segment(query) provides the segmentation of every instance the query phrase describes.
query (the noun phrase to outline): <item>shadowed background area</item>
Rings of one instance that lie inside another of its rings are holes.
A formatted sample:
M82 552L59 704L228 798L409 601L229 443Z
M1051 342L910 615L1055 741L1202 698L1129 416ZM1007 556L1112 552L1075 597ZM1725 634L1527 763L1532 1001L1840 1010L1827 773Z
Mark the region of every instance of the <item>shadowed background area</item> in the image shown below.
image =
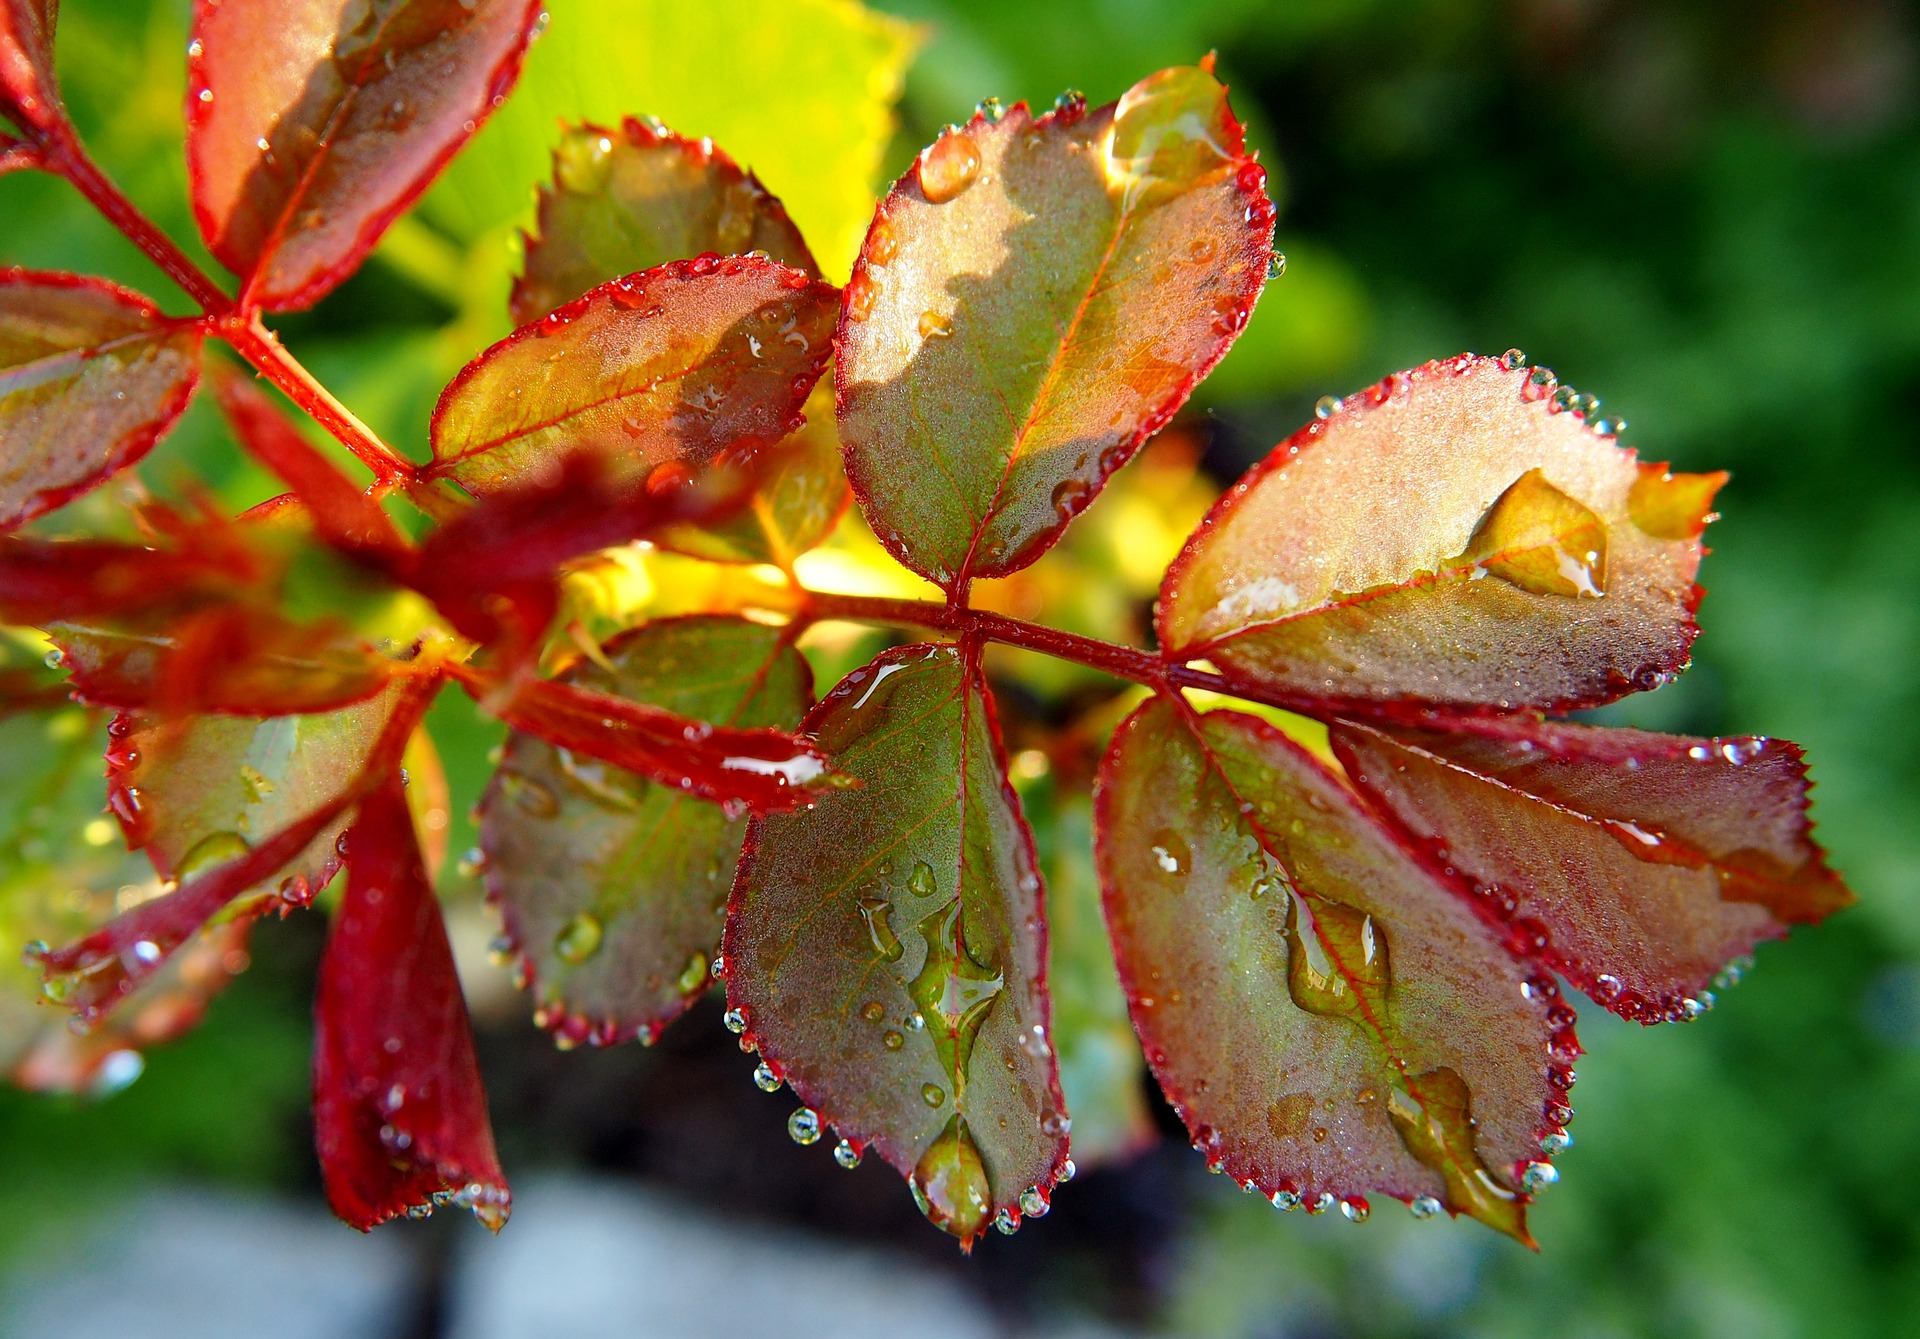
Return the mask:
M520 92L352 282L280 328L310 366L389 440L421 458L432 397L470 355L504 333L514 244L561 117L654 114L687 135L710 135L786 201L830 279L843 280L877 189L983 94L1045 106L1070 86L1100 104L1149 71L1213 51L1270 174L1289 268L1174 432L1220 485L1337 395L1429 358L1516 346L1630 422L1622 440L1683 470L1727 469L1694 669L1674 686L1598 713L1605 720L1679 732L1782 734L1809 750L1820 834L1862 905L1779 946L1700 1023L1644 1030L1584 1008L1574 1147L1533 1215L1538 1257L1465 1221L1417 1223L1385 1201L1366 1224L1278 1213L1206 1171L1155 1100L1160 1143L1064 1187L1048 1219L960 1259L877 1162L850 1173L785 1137L788 1102L758 1092L711 999L652 1048L558 1054L479 949L492 932L471 880L449 867L442 881L474 1001L496 1126L522 1210L497 1244L465 1220L396 1225L366 1243L323 1217L306 1110L311 987L324 927L317 915L261 927L248 970L188 1039L157 1050L125 1091L83 1100L0 1091L0 1333L485 1335L744 1332L775 1323L802 1333L1164 1333L1201 1336L1871 1336L1899 1332L1920 1301L1912 1186L1920 1179L1920 447L1920 18L1894 0L903 0L891 21L844 0L558 0ZM59 60L77 122L103 164L178 240L193 239L178 136L188 0L64 0ZM0 249L9 263L103 273L183 309L161 278L62 183L20 172L0 179ZM202 402L139 471L161 493L198 474L234 507L274 491ZM432 718L449 774L457 851L501 731L450 698ZM1010 658L1015 741L1102 690ZM1088 511L1088 535L1190 523L1122 515L1118 493Z

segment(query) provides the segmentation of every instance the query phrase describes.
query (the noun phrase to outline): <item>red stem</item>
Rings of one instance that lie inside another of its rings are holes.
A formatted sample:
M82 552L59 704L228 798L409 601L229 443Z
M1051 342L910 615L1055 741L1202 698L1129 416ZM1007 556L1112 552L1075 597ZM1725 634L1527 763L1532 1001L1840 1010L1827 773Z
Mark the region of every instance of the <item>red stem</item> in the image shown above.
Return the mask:
M347 408L279 343L276 335L261 323L258 313L236 313L213 327L238 353L345 446L374 473L381 486L412 478L415 472L413 464L397 454Z

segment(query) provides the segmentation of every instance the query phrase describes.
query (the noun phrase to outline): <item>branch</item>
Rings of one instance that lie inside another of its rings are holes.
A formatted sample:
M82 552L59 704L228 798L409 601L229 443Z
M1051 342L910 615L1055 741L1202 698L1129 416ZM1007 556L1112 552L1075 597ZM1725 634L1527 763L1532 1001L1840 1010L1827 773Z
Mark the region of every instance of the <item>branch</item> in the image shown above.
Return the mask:
M411 480L416 473L414 465L391 448L349 410L296 359L261 322L258 313L238 314L217 323L214 328L236 351L372 470L381 486Z

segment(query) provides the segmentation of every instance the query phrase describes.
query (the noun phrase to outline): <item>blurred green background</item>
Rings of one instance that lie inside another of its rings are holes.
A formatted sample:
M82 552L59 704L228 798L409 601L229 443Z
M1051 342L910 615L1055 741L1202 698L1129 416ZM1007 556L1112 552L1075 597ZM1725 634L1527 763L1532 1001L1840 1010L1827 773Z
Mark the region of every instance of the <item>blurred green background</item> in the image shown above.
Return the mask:
M1311 414L1312 401L1431 357L1517 346L1630 421L1627 442L1685 469L1727 468L1695 669L1674 687L1602 712L1608 720L1703 733L1771 732L1802 742L1813 760L1820 831L1862 902L1826 927L1762 949L1757 969L1700 1024L1645 1030L1587 1011L1573 1148L1533 1221L1545 1251L1531 1255L1468 1224L1415 1224L1386 1203L1365 1226L1281 1214L1209 1176L1177 1142L1063 1192L1049 1222L948 1267L1037 1308L1077 1307L1186 1335L1880 1336L1906 1331L1920 1305L1914 1190L1920 1179L1920 375L1920 17L1894 0L903 0L892 23L841 0L558 0L521 92L356 280L282 329L303 358L389 439L419 453L433 395L460 363L501 333L514 244L558 117L654 113L682 132L711 135L786 199L832 277L843 278L876 188L984 94L1045 104L1069 86L1105 102L1144 73L1212 50L1272 174L1289 268L1188 418L1223 482ZM303 1110L314 925L268 926L249 972L192 1038L154 1053L140 1082L101 1102L0 1093L0 1256L147 1179L207 1179L314 1195ZM192 239L178 141L188 0L65 0L59 59L77 121L102 162L178 239ZM520 1021L483 1037L508 1166L579 1163L655 1175L661 1160L616 1144L657 1136L646 1114L570 1116L544 1086L671 1104L673 1057L552 1056ZM57 181L0 177L0 260L108 274L178 305L158 275ZM272 491L201 406L143 470L160 487L197 472L237 506ZM790 1169L777 1134L744 1185L717 1166L666 1175L754 1211L864 1236L880 1230L782 1187ZM476 794L494 732L453 703L436 717L458 810Z

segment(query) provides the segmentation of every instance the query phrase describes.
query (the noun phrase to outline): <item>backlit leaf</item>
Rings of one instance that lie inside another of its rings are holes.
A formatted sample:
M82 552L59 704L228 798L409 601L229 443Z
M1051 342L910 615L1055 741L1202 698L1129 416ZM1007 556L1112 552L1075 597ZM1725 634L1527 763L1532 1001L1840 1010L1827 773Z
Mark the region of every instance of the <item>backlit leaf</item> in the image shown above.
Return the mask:
M1571 709L1653 687L1685 668L1699 594L1693 580L1703 549L1670 515L1645 530L1633 498L1640 473L1631 454L1552 388L1551 373L1466 354L1391 377L1342 403L1279 446L1214 508L1165 580L1158 613L1160 638L1171 656L1209 659L1232 677L1325 700ZM1693 494L1695 536L1705 519L1706 498Z
M1483 733L1384 732L1342 722L1332 729L1333 745L1352 776L1416 837L1475 883L1483 898L1512 922L1512 934L1604 1006L1642 1023L1693 1016L1712 1000L1707 988L1730 962L1751 953L1756 941L1784 935L1792 924L1816 922L1854 899L1809 836L1807 778L1800 750L1786 741L1753 738L1703 739L1515 720Z
M53 44L59 0L0 0L0 114L24 131L44 131L57 126L62 118L53 62Z
M799 426L801 407L829 358L835 289L772 261L707 256L673 263L607 283L510 336L468 365L445 391L434 413L431 436L435 462L428 471L482 495L550 473L565 455L592 451L635 480L664 465L683 472L731 448L765 446Z
M1489 915L1361 805L1340 779L1264 721L1229 711L1199 715L1161 697L1139 710L1119 732L1100 775L1099 854L1110 930L1134 1020L1157 1078L1210 1163L1286 1205L1362 1207L1373 1191L1411 1202L1425 1198L1528 1242L1520 1169L1542 1158L1540 1139L1565 1124L1564 1089L1578 1045L1543 968L1507 951Z
M369 797L348 834L348 880L321 966L316 1007L314 1098L317 1145L329 1203L343 1220L364 1231L407 1212L451 1202L468 1207L496 1233L506 1222L512 1201L494 1147L469 1021L440 909L426 876L401 781L395 771Z
M193 323L167 318L144 297L96 278L0 268L0 528L8 528L57 507L141 458L182 413L197 381L200 335Z
M585 124L566 129L554 151L553 185L541 188L537 236L527 239L525 267L512 292L511 311L515 325L528 325L606 281L700 254L742 255L754 251L818 279L820 270L781 202L710 140L693 140L629 117L617 129Z
M1049 1035L1041 890L1032 843L1006 779L994 716L975 650L920 644L891 651L846 678L807 718L804 726L861 786L823 795L811 810L755 822L729 906L724 951L730 999L773 1075L788 1081L816 1116L796 1119L796 1138L831 1124L855 1150L870 1146L908 1178L927 1217L967 1244L1000 1214L1043 1213L1067 1153L1065 1114Z
M488 896L502 911L506 929L525 961L543 1022L565 1042L653 1037L710 987L709 963L719 944L726 902L747 821L679 791L517 731L509 736L499 770L481 805L481 839ZM690 617L647 624L604 648L612 673L586 660L563 676L568 682L724 726L794 729L811 701L811 671L782 629L728 617Z
M282 310L309 306L353 272L389 224L421 192L511 87L542 10L542 0L308 0L292 5L230 0L196 0L194 43L189 47L188 156L196 218L210 251L243 280L242 304Z
M1021 103L995 121L980 115L927 148L882 204L867 237L837 335L839 419L853 485L875 530L900 561L950 589L1033 562L1150 434L1165 424L1240 331L1266 278L1273 212L1221 86L1207 69L1181 66L1141 81L1114 106L1091 112L1073 102L1035 121Z

